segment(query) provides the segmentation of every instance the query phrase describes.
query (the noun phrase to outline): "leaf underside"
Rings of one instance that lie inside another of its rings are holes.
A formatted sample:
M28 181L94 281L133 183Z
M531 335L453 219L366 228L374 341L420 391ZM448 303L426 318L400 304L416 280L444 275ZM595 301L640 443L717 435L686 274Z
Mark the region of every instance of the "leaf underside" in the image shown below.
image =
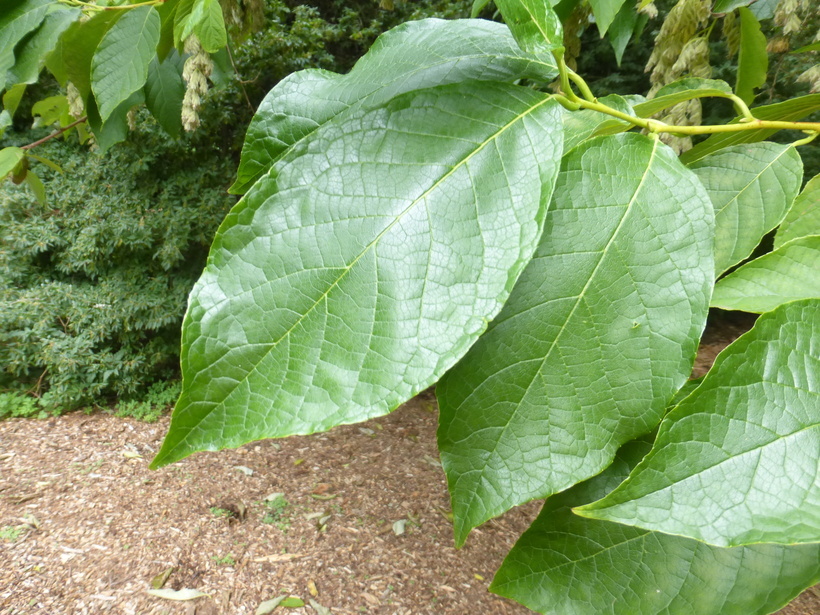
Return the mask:
M820 235L820 175L817 175L808 182L803 190L795 200L783 221L778 228L774 240L774 247L777 248L793 239L810 235Z
M724 349L701 385L664 419L653 449L624 483L604 499L576 510L584 515L688 537L721 547L768 542L789 544L820 542L820 476L816 462L820 454L820 313L820 300L794 301L760 317L752 330Z
M712 279L712 205L699 183L666 146L641 135L625 134L594 139L578 146L565 157L539 247L500 315L466 356L436 387L441 410L438 441L454 507L456 544L462 544L472 528L518 504L563 490L605 469L621 444L652 429L660 420L670 398L687 379L705 321Z
M194 289L183 328L183 391L167 437L153 467L176 461L194 451L237 446L255 439L313 432L385 414L438 379L468 349L502 305L537 243L561 155L561 122L557 104L544 95L520 86L472 83L440 87L400 96L381 109L359 111L322 127L272 168L231 212L216 237L207 268Z

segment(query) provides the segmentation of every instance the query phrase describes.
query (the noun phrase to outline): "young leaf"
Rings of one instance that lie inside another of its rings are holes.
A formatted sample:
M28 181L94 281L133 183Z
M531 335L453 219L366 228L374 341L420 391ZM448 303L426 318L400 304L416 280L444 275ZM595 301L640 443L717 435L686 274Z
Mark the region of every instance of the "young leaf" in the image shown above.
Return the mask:
M685 164L689 164L729 146L763 141L776 132L775 130L764 130L748 130L715 134L681 155L680 159ZM820 94L811 94L806 96L795 98L779 103L754 108L753 113L758 120L800 121L820 109ZM740 122L741 118L737 118L730 123L733 124Z
M594 139L577 147L565 157L539 247L499 316L466 356L437 385L440 412L438 441L453 503L456 543L461 545L472 528L520 503L559 492L605 469L622 443L651 430L660 420L670 398L686 381L706 318L713 277L712 242L713 211L708 196L692 173L680 165L674 153L655 139L632 133Z
M777 226L784 217L798 192L802 178L802 162L794 147L768 142L759 143L728 148L689 165L707 190L715 208L715 272L719 275L751 254L765 234Z
M820 236L814 235L795 239L781 246L772 252L747 263L718 282L712 297L711 305L722 309L761 313L773 310L784 303L805 298L820 298Z
M9 112L9 118L13 117L22 99L22 97L26 90L26 84L17 84L6 90L2 97L2 102L3 110Z
M820 542L820 481L816 460L820 438L820 355L820 300L804 300L786 304L760 317L751 331L742 336L720 354L702 384L664 419L653 449L618 488L600 501L574 509L581 515L693 538L717 546L735 546L765 542L790 544Z
M661 88L651 100L635 105L634 112L639 117L646 118L654 115L681 102L697 98L710 97L718 97L729 98L732 94L731 88L726 82L718 80L698 78L686 78L667 85Z
M10 6L4 6L0 21L0 91L6 88L7 82L7 71L15 65L15 46L30 32L36 29L40 24L48 11L52 0L23 0Z
M774 241L774 247L777 248L796 238L811 235L820 235L820 175L817 175L808 182L802 192L795 200L778 229Z
M615 19L625 2L625 0L588 0L593 13L600 36L603 37ZM637 14L632 3L628 3L631 14L635 15L637 21Z
M150 6L143 6L128 11L106 32L94 53L91 68L91 87L97 102L101 120L105 122L117 107L145 85L150 63L156 55L156 48L159 40L161 20L156 10Z
M229 192L242 195L291 147L333 118L351 108L382 105L397 95L433 86L470 80L514 81L523 77L550 82L558 72L553 59L539 60L521 51L505 25L482 20L448 20L428 19L404 24L383 34L346 76L320 70L300 71L281 81L263 100L248 129L236 180Z
M218 0L199 0L193 11L190 19L193 24L193 33L198 37L203 48L209 53L215 53L227 45L227 34L221 7Z
M78 8L67 8L53 11L46 16L39 28L16 49L16 60L14 65L9 71L8 75L12 82L18 84L22 83L31 84L36 82L48 54L54 49L61 34L82 14Z
M145 94L146 104L149 110L167 133L176 138L181 133L181 110L186 87L181 75L183 62L176 50L172 50L161 64L156 56L149 66L148 75L145 86Z
M778 609L805 588L820 581L820 547L816 545L794 546L758 545L728 549L709 546L697 541L603 521L582 518L572 514L571 508L602 497L623 479L649 449L649 444L638 441L622 447L612 465L599 475L565 493L550 498L531 528L524 533L510 552L493 580L491 591L515 600L540 613L552 615L656 615L661 614L734 615L765 615Z
M4 180L9 173L11 173L18 164L25 156L25 151L18 147L7 147L0 149L0 180Z
M423 90L398 97L381 108L360 110L324 125L276 164L229 214L214 242L206 270L192 292L183 331L183 391L173 415L170 431L152 466L163 466L198 450L235 446L261 438L310 433L384 414L433 383L464 354L500 308L537 244L562 149L559 105L545 95L514 85L472 82Z
M761 31L760 25L753 13L745 6L738 9L741 25L741 33L738 60L737 80L735 88L736 94L749 105L754 99L754 90L765 83L768 69L768 54L766 49L767 43L766 37Z
M552 52L563 47L563 29L560 21L548 2L541 0L495 0L496 5L517 42L522 49L543 59L552 57Z

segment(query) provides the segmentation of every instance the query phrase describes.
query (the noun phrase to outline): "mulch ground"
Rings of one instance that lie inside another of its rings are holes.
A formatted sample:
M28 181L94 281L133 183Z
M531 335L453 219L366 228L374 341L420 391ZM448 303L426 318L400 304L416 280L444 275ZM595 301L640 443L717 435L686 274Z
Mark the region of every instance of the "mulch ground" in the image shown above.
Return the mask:
M247 445L237 450L199 454L156 472L146 469L167 428L168 418L152 425L105 415L76 413L45 421L11 420L0 423L0 531L12 529L17 536L0 537L0 615L47 614L139 614L234 615L253 614L261 602L283 594L301 597L306 607L273 611L312 615L367 613L381 615L523 615L531 611L486 592L492 575L520 533L537 514L539 503L531 503L475 530L462 551L453 549L448 496L435 445L436 411L433 396L427 392L386 417L316 435ZM701 349L695 372L703 372L723 346L743 330L743 324L719 322ZM165 589L196 589L208 595L190 602L173 602L146 594L153 578L168 572ZM782 611L782 615L820 615L820 595L811 589Z

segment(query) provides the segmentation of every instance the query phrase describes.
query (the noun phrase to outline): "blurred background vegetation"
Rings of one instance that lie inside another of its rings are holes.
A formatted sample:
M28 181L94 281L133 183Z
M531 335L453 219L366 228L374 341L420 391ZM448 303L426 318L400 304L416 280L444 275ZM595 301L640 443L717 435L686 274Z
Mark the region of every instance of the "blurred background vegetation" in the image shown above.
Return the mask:
M77 143L76 137L50 140L36 151L64 168L65 174L39 168L47 191L47 203L41 205L25 187L0 182L0 417L55 414L81 407L107 407L121 414L151 419L177 395L179 332L188 293L203 268L213 233L236 199L228 194L247 127L257 105L278 80L308 66L346 73L380 33L404 21L428 17L456 18L470 16L471 0L337 0L306 3L284 0L257 0L260 14L223 64L200 114L201 128L174 140L165 134L147 112L138 113L129 139L102 154ZM645 68L663 20L676 2L657 0L658 15L637 30L619 65L609 39L601 39L587 12L573 32L581 48L576 63L595 93L646 94L651 85ZM816 53L792 54L788 50L809 43L820 26L816 10L798 34L792 34L789 49L771 49L769 79L754 104L767 104L806 94L815 84L797 79L817 62ZM30 105L58 90L57 83L46 79L28 89L13 127L2 140L2 145L23 145L48 135L48 127L30 128ZM709 37L712 75L734 84L735 63L729 59L725 38L717 28ZM719 101L703 108L704 122L727 122L735 113ZM808 174L820 172L820 148L803 148ZM771 41L779 37L783 28L770 19L763 22L764 32ZM496 18L492 4L482 10L481 17ZM226 13L237 8L223 1Z

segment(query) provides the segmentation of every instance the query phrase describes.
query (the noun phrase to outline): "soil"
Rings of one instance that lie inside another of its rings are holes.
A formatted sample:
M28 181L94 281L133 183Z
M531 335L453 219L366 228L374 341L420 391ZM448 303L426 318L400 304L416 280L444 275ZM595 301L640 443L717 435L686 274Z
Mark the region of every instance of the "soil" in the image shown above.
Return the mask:
M525 615L527 609L486 592L488 584L507 551L539 511L539 502L527 504L475 530L462 551L453 548L448 496L435 445L436 411L433 395L427 391L388 416L323 434L250 444L236 450L198 454L163 470L149 471L147 466L168 427L168 417L153 425L102 414L76 413L45 421L10 420L0 423L0 529L14 527L20 532L14 541L0 539L0 615L136 614L234 615L253 614L260 603L286 593L316 605L273 612L313 615L367 613L379 615ZM750 324L717 319L704 340L694 374L703 374L719 351ZM189 602L174 602L145 593L154 578L170 571L165 589L197 589L209 595ZM811 588L783 611L781 615L820 615L820 591Z

